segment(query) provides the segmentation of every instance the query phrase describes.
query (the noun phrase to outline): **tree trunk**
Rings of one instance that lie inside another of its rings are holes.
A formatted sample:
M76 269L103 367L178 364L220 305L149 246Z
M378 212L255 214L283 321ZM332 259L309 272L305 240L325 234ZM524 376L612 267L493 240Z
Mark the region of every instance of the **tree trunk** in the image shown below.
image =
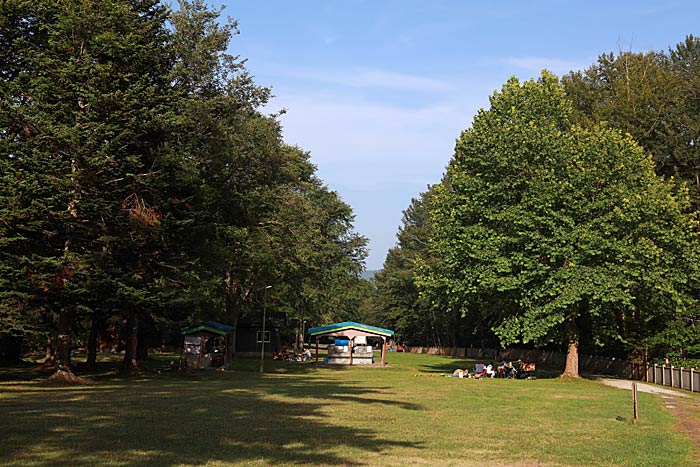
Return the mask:
M56 350L54 360L54 373L49 377L48 382L60 384L70 384L83 383L84 381L73 373L71 367L71 354L72 311L65 306L61 306L58 315L58 333L56 341ZM67 210L72 220L77 221L78 216L77 207L79 203L78 184L76 178L79 171L76 159L72 157L71 162L71 197L68 203ZM73 267L73 262L70 258L72 251L72 236L73 226L70 222L67 227L69 234L64 244L64 270L60 276L64 287L65 287L68 277L65 270L68 266Z
M301 329L302 325L302 321L300 319L297 323L296 329L295 348L295 349L300 350L303 346L303 337Z
M236 351L236 347L238 328L238 323L240 316L240 312L236 312L233 317L232 324L234 330L231 336L231 342L230 357L232 360L235 356Z
M578 350L579 342L578 333L574 325L572 325L569 340L565 369L562 378L579 378L579 363Z
M139 326L138 319L138 312L130 309L127 324L127 335L124 359L120 368L120 372L125 373L131 373L139 371L137 361L138 333Z
M88 346L87 352L88 351L86 362L86 368L93 369L97 369L97 357L98 335L99 320L96 314L93 314L91 321L91 326L88 339L87 348Z
M54 353L53 352L52 337L50 333L48 334L45 352L45 358L43 363L46 364L50 362L52 362Z
M232 275L230 271L226 271L224 281L226 286L225 299L226 316L231 316L233 319L234 332L232 334L230 341L229 358L231 359L235 356L238 314L234 312L233 299L234 301L234 288Z
M149 354L148 347L149 349L150 340L145 337L144 325L143 322L139 328L139 336L137 342L137 350L136 355L137 361L144 361L149 359Z
M56 345L55 361L54 366L56 371L60 371L71 372L71 335L72 313L65 308L62 308L59 313L58 324L58 333Z
M58 325L58 335L56 341L56 351L54 357L54 373L48 378L47 382L58 384L81 384L86 382L83 379L78 377L72 372L71 365L71 338L72 312L64 307L59 310Z

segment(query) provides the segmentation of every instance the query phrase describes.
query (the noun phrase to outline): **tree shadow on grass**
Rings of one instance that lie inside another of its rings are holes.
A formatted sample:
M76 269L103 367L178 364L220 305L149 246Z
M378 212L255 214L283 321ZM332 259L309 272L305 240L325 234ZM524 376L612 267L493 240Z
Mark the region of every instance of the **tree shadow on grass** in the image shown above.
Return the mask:
M452 374L455 369L468 369L470 373L474 372L476 363L485 363L483 364L493 363L495 368L499 362L482 359L473 359L449 357L445 357L436 363L434 359L429 363L423 364L417 368L420 371L426 373ZM559 377L562 371L552 371L548 369L537 368L532 375L536 379L550 379Z
M121 463L132 466L171 465L199 465L218 462L240 465L365 465L362 454L375 456L394 447L420 449L419 443L382 439L381 433L370 427L350 426L341 419L344 406L363 404L370 411L420 410L420 406L391 399L391 388L371 388L312 375L263 375L247 372L211 372L195 378L163 377L141 377L131 380L111 379L86 387L49 388L32 383L19 390L0 392L0 466L4 459L12 459L7 465L66 466L86 467L102 463Z
M0 362L0 382L18 382L35 380L41 377L41 373L37 364L30 362L23 361L14 363L4 362ZM44 373L44 378L47 376Z
M418 368L419 371L427 373L447 373L451 374L455 369L469 369L470 372L473 372L477 360L451 357L443 357L438 360L432 359L427 363L421 364Z

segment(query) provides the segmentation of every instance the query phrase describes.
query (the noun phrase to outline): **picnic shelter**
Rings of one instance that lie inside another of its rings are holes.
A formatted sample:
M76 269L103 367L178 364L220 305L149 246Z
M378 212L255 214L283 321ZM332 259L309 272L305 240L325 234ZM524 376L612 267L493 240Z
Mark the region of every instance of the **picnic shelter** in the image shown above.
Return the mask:
M366 342L366 337L378 337L382 339L381 354L381 361L382 365L386 364L386 353L387 349L386 338L394 335L394 331L364 324L355 322L344 322L311 328L308 331L310 336L316 339L316 363L318 360L319 338L324 336L339 337L345 337L349 348L347 352L347 358L340 359L336 359L336 363L345 364L356 364L363 362L359 359L354 359L355 354L356 340ZM328 363L335 363L330 360L331 355L329 352L329 359ZM363 348L368 347L364 344Z

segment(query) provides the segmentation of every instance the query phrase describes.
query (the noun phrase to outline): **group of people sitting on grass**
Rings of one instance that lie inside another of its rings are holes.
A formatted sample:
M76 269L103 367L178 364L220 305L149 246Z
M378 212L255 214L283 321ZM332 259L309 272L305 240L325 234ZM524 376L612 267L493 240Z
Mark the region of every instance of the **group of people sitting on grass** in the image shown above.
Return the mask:
M309 348L305 346L302 352L296 353L292 350L290 350L285 347L280 351L276 350L273 353L273 360L280 360L302 362L310 360L313 357Z
M503 360L496 366L491 362L486 365L483 363L476 363L473 373L470 373L468 369L458 369L454 370L451 376L455 378L472 378L476 379L487 378L508 378L506 379L517 378L532 379L535 368L535 363L522 362L522 360L512 361L507 361Z

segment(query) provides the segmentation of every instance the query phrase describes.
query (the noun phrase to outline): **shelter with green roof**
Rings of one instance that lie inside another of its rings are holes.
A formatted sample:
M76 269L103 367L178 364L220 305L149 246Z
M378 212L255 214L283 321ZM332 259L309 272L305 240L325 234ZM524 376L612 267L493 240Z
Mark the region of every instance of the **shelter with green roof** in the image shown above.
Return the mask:
M355 322L344 322L312 328L308 330L310 336L316 340L316 361L318 362L319 337L329 336L339 338L344 336L347 340L347 347L343 341L339 345L337 339L335 344L329 345L328 359L327 364L364 364L373 363L373 354L371 346L367 345L367 337L381 338L382 342L381 349L381 361L382 365L386 364L386 353L387 349L386 338L394 336L394 331L386 329Z
M187 368L192 369L221 368L228 366L231 362L233 351L232 347L234 327L212 321L206 321L206 322L182 328L180 332L184 337L184 343L182 361Z

